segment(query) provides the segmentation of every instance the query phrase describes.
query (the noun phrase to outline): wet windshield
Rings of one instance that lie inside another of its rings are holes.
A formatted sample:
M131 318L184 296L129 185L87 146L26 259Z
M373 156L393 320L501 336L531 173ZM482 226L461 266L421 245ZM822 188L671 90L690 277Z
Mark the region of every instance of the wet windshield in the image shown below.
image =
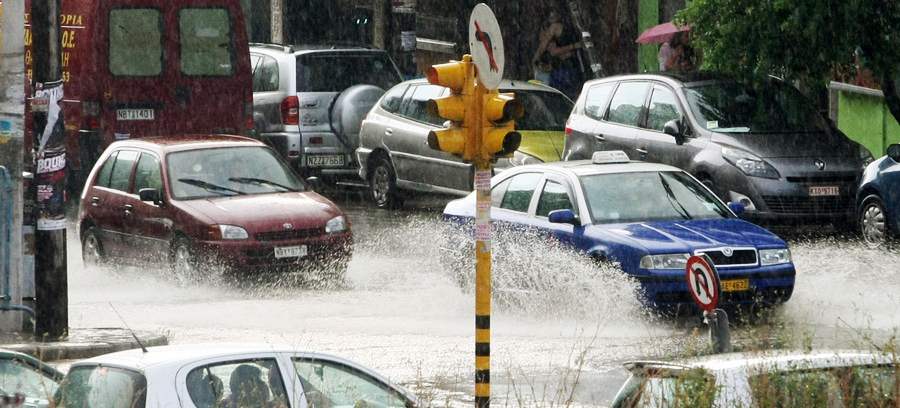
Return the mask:
M294 191L304 191L306 187L283 162L279 160L270 150L262 147L232 147L228 148L202 149L171 153L167 157L168 175L173 197L177 199L193 199L220 196L272 193Z
M564 131L566 122L574 104L564 95L552 92L525 90L504 90L501 92L513 92L516 98L522 102L524 109L524 115L515 121L516 130L525 131L532 130L555 131Z
M812 103L793 87L773 81L757 90L735 82L720 82L685 88L685 93L691 110L701 126L712 131L728 133L793 132L812 132L821 131L826 128L825 122Z
M593 224L608 223L727 218L731 217L729 210L700 184L685 173L677 172L638 172L589 175L580 177Z

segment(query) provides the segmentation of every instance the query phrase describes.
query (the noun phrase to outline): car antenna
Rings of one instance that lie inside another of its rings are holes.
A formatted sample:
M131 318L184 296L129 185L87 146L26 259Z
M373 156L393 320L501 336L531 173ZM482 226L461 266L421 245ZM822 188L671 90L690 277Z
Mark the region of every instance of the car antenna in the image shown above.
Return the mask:
M114 311L123 323L128 330L132 335L136 341L140 346L144 353L148 352L147 348L144 345L141 341L136 335L133 330L129 327L127 323L111 302L108 302L110 306Z

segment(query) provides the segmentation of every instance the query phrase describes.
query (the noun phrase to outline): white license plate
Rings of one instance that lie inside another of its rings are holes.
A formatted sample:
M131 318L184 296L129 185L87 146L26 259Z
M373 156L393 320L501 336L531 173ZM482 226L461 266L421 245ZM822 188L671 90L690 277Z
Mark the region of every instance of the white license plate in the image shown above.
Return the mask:
M117 120L122 121L155 120L155 114L153 109L117 109Z
M312 155L307 157L307 165L311 167L335 167L344 166L344 155Z
M835 186L814 186L809 188L809 196L835 196L839 195L839 187Z
M307 255L307 245L299 245L301 246L277 247L274 248L275 258L301 257Z

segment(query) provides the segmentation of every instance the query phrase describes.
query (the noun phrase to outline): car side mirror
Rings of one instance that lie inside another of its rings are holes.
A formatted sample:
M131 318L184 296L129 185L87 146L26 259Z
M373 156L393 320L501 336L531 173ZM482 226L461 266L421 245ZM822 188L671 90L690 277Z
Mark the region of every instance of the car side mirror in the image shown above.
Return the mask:
M552 210L548 215L548 218L551 223L563 223L570 224L576 226L580 225L578 218L571 209Z
M163 203L160 195L159 190L152 188L143 188L139 190L139 196L141 201L150 202L160 207Z
M892 160L896 162L900 162L900 144L892 144L888 146L887 151L887 156L891 158Z
M680 120L671 120L666 122L664 126L664 133L673 136L677 145L683 145L685 140L684 135L684 131Z
M730 202L726 204L728 205L728 207L736 214L740 214L744 212L746 208L745 208L744 204L743 204L739 202Z

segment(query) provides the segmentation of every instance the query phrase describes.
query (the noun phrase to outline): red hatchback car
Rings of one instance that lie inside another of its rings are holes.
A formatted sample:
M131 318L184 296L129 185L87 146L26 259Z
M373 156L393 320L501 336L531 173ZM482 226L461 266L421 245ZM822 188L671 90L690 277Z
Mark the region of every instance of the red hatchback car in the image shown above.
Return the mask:
M332 202L315 192L290 169L271 148L259 141L237 136L215 135L176 136L147 138L115 142L107 148L93 169L81 196L79 224L83 260L87 266L114 260L143 263L169 263L178 276L190 277L200 272L203 277L210 271L225 270L238 274L273 271L326 273L325 278L342 280L352 253L353 236L346 215Z

